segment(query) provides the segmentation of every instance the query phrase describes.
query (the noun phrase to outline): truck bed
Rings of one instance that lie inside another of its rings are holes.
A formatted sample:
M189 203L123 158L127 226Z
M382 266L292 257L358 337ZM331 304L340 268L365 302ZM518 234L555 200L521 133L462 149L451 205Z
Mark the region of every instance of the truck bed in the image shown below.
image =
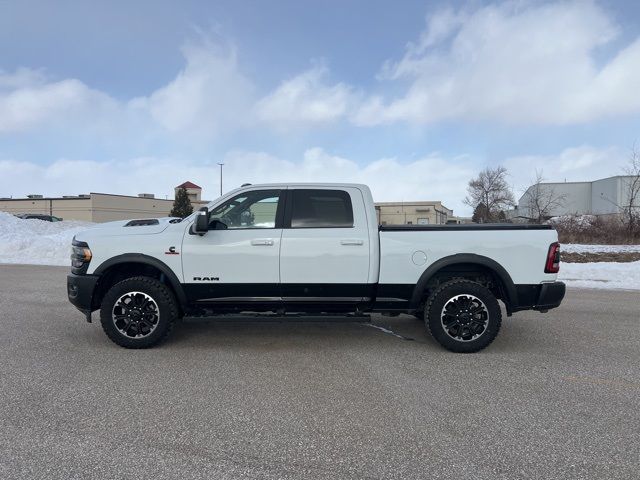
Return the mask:
M550 225L529 224L495 223L491 224L474 224L422 225L379 225L379 231L455 231L474 231L497 230L551 230L554 228Z
M386 225L380 227L380 261L379 282L382 292L379 296L407 300L424 278L450 264L481 264L493 270L502 272L506 282L516 290L528 290L539 287L543 283L556 281L556 274L545 272L545 265L550 245L557 241L557 234L551 226L527 224L462 224L458 225Z

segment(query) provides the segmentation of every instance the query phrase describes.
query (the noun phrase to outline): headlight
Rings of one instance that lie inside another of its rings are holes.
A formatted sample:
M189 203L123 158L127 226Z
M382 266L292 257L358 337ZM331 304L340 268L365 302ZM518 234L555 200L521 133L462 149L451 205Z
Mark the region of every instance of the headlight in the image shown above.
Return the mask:
M86 263L90 262L92 257L92 253L88 246L85 242L78 241L74 238L72 243L71 262L72 267L76 268L80 268Z

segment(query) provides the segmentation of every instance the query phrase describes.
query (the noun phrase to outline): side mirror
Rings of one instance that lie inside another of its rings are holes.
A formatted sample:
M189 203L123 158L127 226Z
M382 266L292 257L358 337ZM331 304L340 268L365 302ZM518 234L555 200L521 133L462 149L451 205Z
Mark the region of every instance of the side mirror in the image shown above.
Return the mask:
M209 213L207 207L203 207L199 209L196 215L194 224L193 225L193 232L199 235L204 235L209 229Z

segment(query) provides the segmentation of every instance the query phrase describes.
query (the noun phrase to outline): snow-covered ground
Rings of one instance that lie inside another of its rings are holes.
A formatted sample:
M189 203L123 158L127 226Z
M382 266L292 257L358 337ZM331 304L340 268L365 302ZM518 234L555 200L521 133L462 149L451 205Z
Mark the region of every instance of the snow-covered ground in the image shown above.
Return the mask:
M573 244L562 244L561 248L563 252L572 253L621 253L640 252L640 245L595 245Z
M0 211L0 263L58 265L70 265L71 242L74 235L78 232L96 225L89 222L72 221L52 222L37 220L24 220Z
M76 221L48 222L37 220L23 220L0 211L0 263L57 265L70 266L70 247L73 236L79 231L96 226L96 224ZM640 261L623 263L604 262L592 263L562 263L559 278L567 283L569 287L588 288L627 289L640 290ZM591 253L600 252L640 252L640 245L584 245L568 244L561 247L567 252Z
M580 288L619 289L640 290L640 261L634 262L624 262L622 263L612 262L572 263L562 262L560 268L559 279L565 282L569 288L573 287Z
M586 288L640 290L640 261L633 262L597 262L575 263L562 262L560 268L559 279L566 282L569 287ZM594 245L572 244L562 244L561 248L563 252L585 254L634 253L640 252L640 245Z

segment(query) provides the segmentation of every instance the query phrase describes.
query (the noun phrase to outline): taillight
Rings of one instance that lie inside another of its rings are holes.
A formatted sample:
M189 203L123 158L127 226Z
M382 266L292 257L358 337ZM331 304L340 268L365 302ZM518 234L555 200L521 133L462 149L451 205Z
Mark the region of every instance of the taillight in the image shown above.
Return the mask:
M546 273L558 273L560 266L560 243L556 242L551 244L549 248L544 271Z

